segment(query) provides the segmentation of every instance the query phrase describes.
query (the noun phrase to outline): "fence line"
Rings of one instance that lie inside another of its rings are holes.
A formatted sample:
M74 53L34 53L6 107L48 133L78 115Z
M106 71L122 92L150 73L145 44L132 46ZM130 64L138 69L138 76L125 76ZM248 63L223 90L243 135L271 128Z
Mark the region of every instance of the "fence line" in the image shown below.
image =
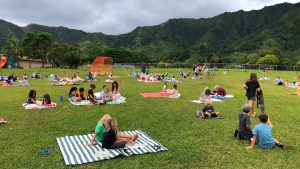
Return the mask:
M156 68L193 68L194 65L206 65L210 68L216 67L220 69L246 69L265 70L270 70L275 71L279 70L296 71L300 71L300 66L292 65L273 65L253 64L246 64L226 63L198 63L194 64L176 63L144 63L147 67L151 69ZM140 69L142 64L143 63L114 63L113 68L126 69Z

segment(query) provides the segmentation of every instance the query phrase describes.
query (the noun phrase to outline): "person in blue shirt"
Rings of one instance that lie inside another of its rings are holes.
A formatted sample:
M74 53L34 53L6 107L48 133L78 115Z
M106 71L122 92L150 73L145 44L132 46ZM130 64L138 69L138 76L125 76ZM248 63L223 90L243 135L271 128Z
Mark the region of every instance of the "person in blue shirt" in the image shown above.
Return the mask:
M259 117L259 124L255 126L252 132L253 136L251 140L251 144L246 148L250 150L254 148L255 145L260 148L265 149L275 148L275 145L281 148L284 148L285 146L272 136L272 124L266 114L261 114Z
M145 75L147 71L146 66L143 62L141 70L143 75Z

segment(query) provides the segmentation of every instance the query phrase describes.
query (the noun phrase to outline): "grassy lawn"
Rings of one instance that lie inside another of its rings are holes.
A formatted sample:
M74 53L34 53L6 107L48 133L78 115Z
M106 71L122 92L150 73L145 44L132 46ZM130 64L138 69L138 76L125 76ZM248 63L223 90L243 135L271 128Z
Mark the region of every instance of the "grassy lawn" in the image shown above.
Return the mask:
M180 79L183 83L178 84L178 89L182 97L178 99L168 99L164 98L148 99L141 97L138 93L147 92L158 92L162 90L163 83L151 84L141 83L128 75L129 70L114 70L114 75L121 77L115 80L122 81L121 87L122 93L129 101L123 105L85 106L81 107L73 106L67 101L60 103L59 96L63 95L65 99L71 86L48 86L49 81L45 79L38 80L30 79L31 87L0 87L0 104L1 108L0 117L7 119L11 123L0 127L0 160L1 168L70 168L65 165L62 155L56 142L56 137L86 134L92 131L100 118L107 113L118 119L119 130L131 130L140 129L167 147L170 151L127 157L120 157L113 159L76 166L76 168L243 168L299 168L300 146L300 115L300 96L289 95L296 90L274 85L273 80L278 74L283 79L294 80L294 76L299 76L299 72L271 72L269 75L273 81L260 81L265 98L266 111L274 126L273 135L282 142L294 146L290 149L284 150L277 148L270 150L263 150L255 148L251 151L246 150L247 142L234 140L233 133L238 124L238 114L243 104L248 103L242 86L252 71L228 71L226 75L220 73L214 78L200 80ZM206 86L212 88L217 84L223 86L228 92L235 95L235 99L229 99L221 103L215 103L215 109L220 112L224 119L212 120L197 119L194 114L195 110L200 110L203 105L194 104L189 101L196 99ZM25 111L21 105L26 101L30 89L36 89L37 97L41 98L43 94L48 93L54 102L59 103L57 108ZM61 76L79 72L81 77L85 77L87 72L79 70L49 69L36 70L32 69L2 69L2 75L8 75L13 72L20 76L26 73L30 75L38 70L42 73L56 73ZM39 150L48 147L53 148L53 153L48 156L39 155ZM155 72L168 72L178 77L180 69L171 69L167 70L155 70ZM100 77L96 83L97 91L101 89L106 77ZM252 118L252 127L259 122L254 118ZM88 89L90 82L80 85ZM263 76L262 72L257 72L259 77Z

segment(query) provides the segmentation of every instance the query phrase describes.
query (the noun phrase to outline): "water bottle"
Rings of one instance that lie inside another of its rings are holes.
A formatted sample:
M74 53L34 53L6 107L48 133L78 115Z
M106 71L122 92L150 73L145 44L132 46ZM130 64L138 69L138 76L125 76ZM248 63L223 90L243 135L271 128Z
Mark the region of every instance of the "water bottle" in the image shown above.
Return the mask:
M64 100L63 96L61 94L60 98L60 102L63 102Z

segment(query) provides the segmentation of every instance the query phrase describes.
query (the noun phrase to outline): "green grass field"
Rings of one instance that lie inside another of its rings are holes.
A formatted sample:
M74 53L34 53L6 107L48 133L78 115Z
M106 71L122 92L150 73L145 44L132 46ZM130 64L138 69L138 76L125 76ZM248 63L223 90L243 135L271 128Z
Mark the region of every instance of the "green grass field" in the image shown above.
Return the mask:
M119 130L131 130L140 129L145 132L168 148L167 152L149 154L127 157L120 157L113 159L76 166L76 168L299 168L300 146L300 122L300 96L289 95L296 90L274 85L273 81L259 81L264 92L266 111L274 126L273 135L284 143L292 145L291 149L284 150L277 148L270 150L255 149L251 151L245 150L248 142L238 141L232 135L238 124L237 117L242 105L248 102L241 87L252 71L239 71L231 70L225 75L219 72L215 78L199 80L183 79L177 79L183 82L178 85L178 89L181 94L181 99L168 99L164 98L148 99L142 97L138 93L147 92L160 92L164 83L150 84L141 83L128 75L129 70L114 70L114 76L120 76L117 80L122 82L122 93L127 99L127 103L123 105L88 106L80 107L74 106L67 102L59 103L59 96L63 95L65 99L71 86L48 86L49 81L45 79L38 80L30 79L31 87L0 87L0 116L8 120L10 124L0 126L0 168L70 168L65 165L55 137L86 134L92 131L100 118L107 113L118 119ZM215 109L221 113L224 119L212 120L197 119L194 112L201 109L203 105L194 104L189 101L196 99L206 86L212 88L217 84L223 86L228 92L235 95L235 99L229 99L221 103L215 103ZM38 99L45 93L49 93L53 101L59 104L57 108L37 110L24 110L21 105L26 101L30 89L36 89ZM13 72L20 76L24 73L31 74L37 71L44 73L56 73L61 76L79 72L80 77L85 77L87 72L79 70L49 69L42 69L38 70L32 69L2 69L2 75L8 75ZM299 72L273 72L269 74L273 80L278 74L283 79L294 80L294 76L299 76ZM38 151L48 147L53 148L53 153L48 156L41 156ZM180 69L173 69L165 70L152 70L163 73L167 71L178 77ZM104 84L105 77L101 77L95 82L97 92ZM252 118L252 126L258 123L257 119ZM80 85L87 89L90 82ZM262 72L255 71L259 77L264 76Z

